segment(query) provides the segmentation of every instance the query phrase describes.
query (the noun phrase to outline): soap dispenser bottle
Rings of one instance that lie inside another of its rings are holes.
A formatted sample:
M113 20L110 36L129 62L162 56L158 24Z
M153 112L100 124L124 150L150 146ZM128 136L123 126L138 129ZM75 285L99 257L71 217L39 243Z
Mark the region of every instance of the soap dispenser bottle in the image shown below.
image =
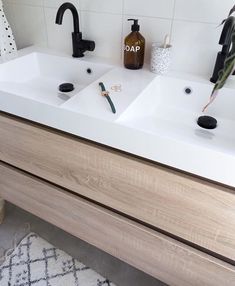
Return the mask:
M138 23L138 19L128 19L128 21L132 21L134 22L131 28L132 32L125 38L124 45L124 66L129 69L134 69L132 70L140 69L142 68L144 63L145 47L145 41L144 37L140 34L139 29L140 31L140 27Z

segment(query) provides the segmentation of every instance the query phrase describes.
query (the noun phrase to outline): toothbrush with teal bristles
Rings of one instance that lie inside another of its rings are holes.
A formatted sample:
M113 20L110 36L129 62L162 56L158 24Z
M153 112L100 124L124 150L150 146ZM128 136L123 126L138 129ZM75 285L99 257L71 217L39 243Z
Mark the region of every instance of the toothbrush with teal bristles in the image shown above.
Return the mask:
M113 102L112 101L111 97L109 96L109 92L106 90L103 82L100 82L99 85L101 88L101 95L105 97L107 100L110 106L112 111L115 115L116 112L116 109Z

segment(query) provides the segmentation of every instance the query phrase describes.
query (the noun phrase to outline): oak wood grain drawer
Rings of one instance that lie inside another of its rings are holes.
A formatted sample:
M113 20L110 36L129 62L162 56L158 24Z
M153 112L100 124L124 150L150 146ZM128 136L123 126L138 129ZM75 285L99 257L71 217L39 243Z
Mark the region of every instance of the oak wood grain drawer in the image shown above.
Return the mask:
M235 284L235 267L228 264L165 236L123 217L69 193L39 179L34 178L4 164L0 164L0 196L49 222L111 254L144 271L170 285L183 286L187 286L191 285L196 286L222 286L230 286Z
M220 255L235 261L235 194L232 190L191 177L130 156L93 144L83 140L31 124L25 121L2 115L0 119L0 160L10 164L100 203L174 235Z

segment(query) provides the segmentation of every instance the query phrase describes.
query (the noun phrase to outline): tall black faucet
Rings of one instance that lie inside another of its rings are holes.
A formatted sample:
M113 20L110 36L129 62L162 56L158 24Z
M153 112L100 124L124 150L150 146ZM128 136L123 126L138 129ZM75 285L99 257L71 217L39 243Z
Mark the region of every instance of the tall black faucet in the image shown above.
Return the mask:
M56 17L56 21L55 22L60 25L62 24L64 12L68 9L72 12L74 25L74 32L72 33L73 51L73 57L83 57L85 51L93 51L95 48L95 43L94 41L84 40L82 38L82 33L80 32L79 25L79 17L78 12L75 6L71 3L66 3L62 4L58 10Z
M219 75L219 71L223 69L226 60L229 55L231 46L232 38L232 34L234 30L235 26L235 17L231 16L229 17L228 17L224 24L224 25L221 36L219 42L220 45L222 45L222 51L218 53L214 69L213 74L210 80L211 82L216 83L218 79Z

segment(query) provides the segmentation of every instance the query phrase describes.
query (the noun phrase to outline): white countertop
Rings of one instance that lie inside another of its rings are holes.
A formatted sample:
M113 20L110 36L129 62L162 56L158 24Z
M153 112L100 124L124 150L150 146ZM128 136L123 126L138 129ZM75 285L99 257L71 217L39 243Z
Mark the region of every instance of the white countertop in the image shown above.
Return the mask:
M179 140L150 133L146 133L140 130L118 123L118 119L121 115L144 89L157 77L146 69L135 71L127 70L121 67L116 67L99 79L109 87L116 84L121 84L123 91L120 93L112 93L112 98L116 105L118 112L114 116L110 111L107 104L107 109L100 113L99 103L93 101L87 110L86 113L79 109L79 102L78 98L73 98L61 106L55 106L11 94L10 93L0 92L0 110L53 128L115 148L168 166L215 181L230 186L235 187L235 177L233 173L235 169L235 153L231 152L224 153L219 150L211 149L204 146L200 146ZM97 82L96 82L83 90L82 93L93 94L97 92ZM29 53L36 50L45 51L41 49L29 48L19 52L19 56ZM87 57L83 60L94 62L94 58ZM203 82L208 80L204 78L194 77Z

